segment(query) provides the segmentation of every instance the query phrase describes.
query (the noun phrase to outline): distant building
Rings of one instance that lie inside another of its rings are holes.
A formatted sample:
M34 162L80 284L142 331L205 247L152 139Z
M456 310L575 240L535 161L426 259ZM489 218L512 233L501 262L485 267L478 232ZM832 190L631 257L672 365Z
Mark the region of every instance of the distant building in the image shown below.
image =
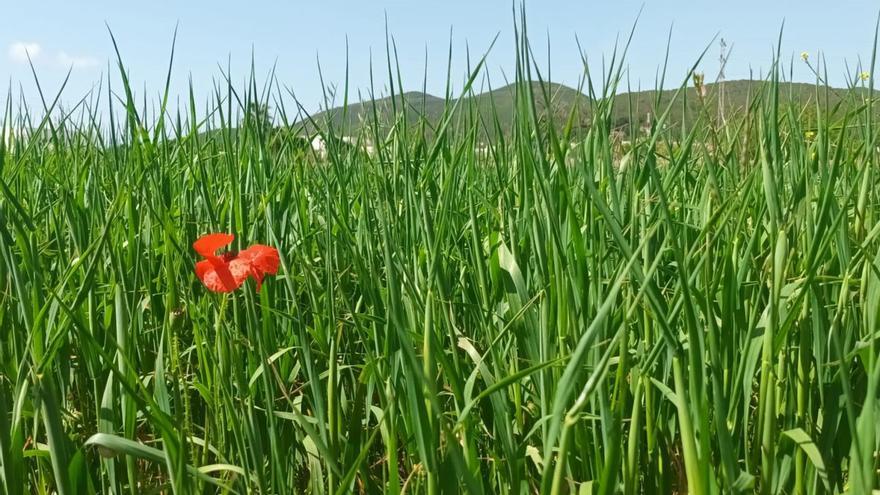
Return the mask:
M361 150L365 152L370 156L374 156L376 152L375 146L373 144L370 140L363 141L355 137L346 135L341 137L337 142L352 148L358 147ZM311 140L311 147L315 154L321 158L326 158L328 153L327 143L323 136L317 133Z
M315 135L311 141L311 147L315 154L322 158L326 158L327 154L327 150L326 143L324 139L321 135Z

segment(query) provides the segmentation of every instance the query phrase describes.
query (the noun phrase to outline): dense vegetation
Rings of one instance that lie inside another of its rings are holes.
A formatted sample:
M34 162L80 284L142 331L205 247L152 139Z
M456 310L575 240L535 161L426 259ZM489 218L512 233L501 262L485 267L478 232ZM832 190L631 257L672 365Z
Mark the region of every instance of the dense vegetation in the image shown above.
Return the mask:
M126 83L75 108L37 123L27 121L35 111L7 106L5 124L37 129L0 147L0 493L517 493L869 493L878 486L878 382L880 378L880 218L877 135L870 76L832 102L827 87L817 84L806 104L781 88L776 70L767 81L751 83L750 102L721 120L711 98L693 90L689 73L674 98L654 98L652 126L615 134L617 116L635 111L614 97L624 66L618 57L582 131L541 117L538 105L554 88L542 82L522 36L509 115L479 112L474 99L445 99L430 119L407 111L404 97L394 96L392 113L366 112L366 125L351 129L330 118L311 122L328 137L326 156L318 156L294 131L284 97L247 88L220 87L207 115L191 105L147 114ZM237 248L261 242L279 249L282 269L256 292L252 282L232 294L212 294L195 278L193 241L206 232L234 232ZM682 115L684 98L693 103L692 126L665 126ZM354 135L375 144L373 153L328 136ZM461 93L465 97L482 72L479 64Z

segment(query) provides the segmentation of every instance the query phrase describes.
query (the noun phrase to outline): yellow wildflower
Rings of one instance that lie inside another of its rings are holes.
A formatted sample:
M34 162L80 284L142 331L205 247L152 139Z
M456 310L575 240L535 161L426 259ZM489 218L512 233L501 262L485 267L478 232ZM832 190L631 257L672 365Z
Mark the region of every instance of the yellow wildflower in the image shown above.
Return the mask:
M806 62L809 58L809 54L807 51L803 51L801 54L801 56L802 60Z

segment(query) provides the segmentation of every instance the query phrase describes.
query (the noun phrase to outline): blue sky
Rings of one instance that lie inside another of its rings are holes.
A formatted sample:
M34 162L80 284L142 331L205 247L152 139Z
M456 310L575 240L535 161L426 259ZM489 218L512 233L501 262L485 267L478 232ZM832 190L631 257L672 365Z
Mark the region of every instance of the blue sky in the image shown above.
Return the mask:
M175 94L183 94L190 75L197 90L206 94L229 60L234 81L241 82L249 70L253 53L258 74L265 74L274 63L280 83L289 87L308 110L315 110L322 101L317 62L321 63L326 84L344 81L346 35L349 43L348 65L353 87L366 89L369 84L369 59L372 52L378 89L385 89L385 18L395 39L405 90L421 89L427 55L427 91L442 95L445 86L447 53L452 29L453 79L460 86L466 72L466 48L474 60L488 48L493 37L500 36L487 61L493 86L500 86L513 68L513 3L508 0L422 2L390 0L372 2L347 0L297 2L237 1L158 1L142 2L49 0L37 2L5 2L0 20L0 75L12 84L15 94L22 88L29 102L37 102L34 81L22 54L30 52L45 93L55 93L69 66L74 69L63 99L75 102L106 73L114 51L104 22L112 28L136 89L153 97L162 90L174 26L179 28L172 82ZM783 56L795 59L794 79L811 82L812 76L798 56L806 50L814 62L821 53L826 59L832 84L843 85L846 68L870 59L879 4L876 0L839 0L832 2L813 0L664 1L648 0L591 1L531 0L526 5L531 42L545 65L548 39L552 80L574 85L582 71L576 37L597 70L612 50L617 36L625 37L643 6L627 65L632 86L653 87L655 73L663 62L667 33L672 26L672 47L669 64L669 79L678 82L716 34L732 45L726 78L736 79L767 70L784 19ZM718 48L714 44L701 68L711 81L718 70Z

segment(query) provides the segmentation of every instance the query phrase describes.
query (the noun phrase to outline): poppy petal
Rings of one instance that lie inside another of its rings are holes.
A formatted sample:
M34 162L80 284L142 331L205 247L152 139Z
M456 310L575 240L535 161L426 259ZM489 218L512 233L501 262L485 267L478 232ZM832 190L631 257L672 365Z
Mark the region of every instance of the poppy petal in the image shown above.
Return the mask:
M210 260L202 260L196 264L196 274L205 286L205 287L214 292L228 293L237 289L244 282L244 278L239 279L233 276L228 266L224 264L216 265Z
M254 270L264 274L271 274L273 275L277 273L280 262L278 251L272 247L258 244L253 245L239 253L237 259L245 261L252 266Z
M228 266L232 277L237 285L241 285L251 274L250 265L245 261L237 258L231 261Z
M194 250L204 257L208 258L214 256L217 250L230 244L235 238L233 234L219 233L213 233L204 235L194 242L193 246Z
M216 292L231 292L240 287L245 279L238 279L233 276L228 265L218 258L213 257L197 262L195 268L196 275L209 290Z
M264 276L269 273L273 275L277 272L280 261L278 253L276 249L268 246L260 245L254 245L243 251L241 251L235 259L229 263L229 269L236 282L242 283L250 276L254 277L256 284L256 291L259 292L261 288Z
M201 260L195 264L195 272L198 278L203 281L206 275L209 271L213 270L213 266L210 261L206 260Z

